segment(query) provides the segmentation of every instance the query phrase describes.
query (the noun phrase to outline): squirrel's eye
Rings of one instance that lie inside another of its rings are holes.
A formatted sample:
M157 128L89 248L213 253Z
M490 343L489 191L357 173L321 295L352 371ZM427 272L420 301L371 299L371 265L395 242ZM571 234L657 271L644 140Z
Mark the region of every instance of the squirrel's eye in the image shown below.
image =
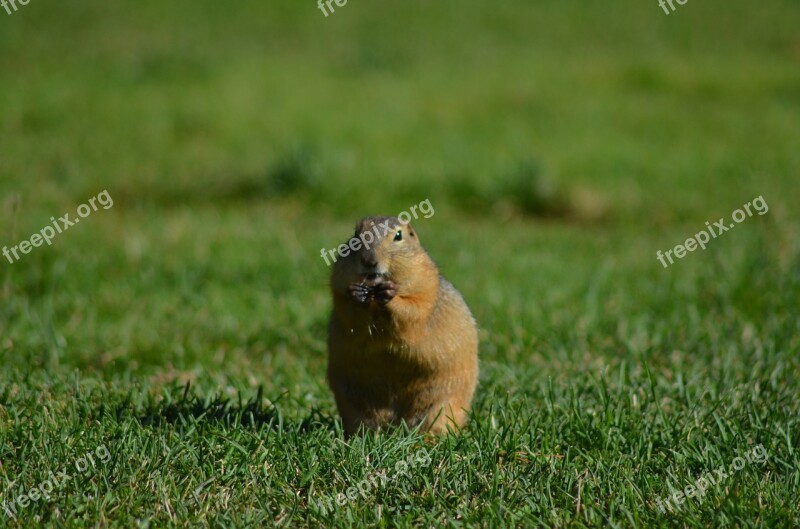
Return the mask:
M398 230L395 235L394 240L394 241L398 241L402 240L402 230Z

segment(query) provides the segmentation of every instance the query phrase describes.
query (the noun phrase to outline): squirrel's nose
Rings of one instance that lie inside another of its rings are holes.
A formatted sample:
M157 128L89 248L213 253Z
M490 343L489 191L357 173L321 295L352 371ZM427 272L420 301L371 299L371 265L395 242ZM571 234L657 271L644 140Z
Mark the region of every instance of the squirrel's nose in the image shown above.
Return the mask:
M364 267L370 268L374 268L378 266L377 260L374 254L365 252L361 257L361 262Z

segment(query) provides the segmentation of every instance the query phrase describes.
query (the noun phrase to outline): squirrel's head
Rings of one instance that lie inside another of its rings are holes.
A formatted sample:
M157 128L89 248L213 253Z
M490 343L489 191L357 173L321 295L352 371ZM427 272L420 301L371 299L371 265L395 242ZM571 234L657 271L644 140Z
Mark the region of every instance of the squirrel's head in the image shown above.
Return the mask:
M358 274L368 280L391 276L392 272L411 263L417 255L424 251L421 246L416 233L410 224L404 224L396 217L366 217L358 222L355 229L354 239L361 242L361 248L354 253ZM357 247L357 243L350 247Z
M339 258L334 265L334 288L345 288L353 282L360 282L371 287L386 281L391 281L397 284L400 293L408 289L413 290L419 282L428 280L432 274L438 279L438 271L420 243L418 234L411 224L401 222L398 217L373 216L364 218L357 223L353 237L346 244L339 247Z

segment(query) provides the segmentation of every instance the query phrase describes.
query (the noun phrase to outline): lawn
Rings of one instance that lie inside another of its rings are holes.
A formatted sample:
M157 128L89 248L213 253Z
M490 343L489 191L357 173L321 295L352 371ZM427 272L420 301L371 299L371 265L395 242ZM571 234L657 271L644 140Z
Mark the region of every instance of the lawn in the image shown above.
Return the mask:
M349 2L325 17L314 2L181 0L17 2L17 11L0 10L0 247L18 247L18 258L0 256L0 527L799 527L800 519L800 7L795 0L688 2L667 16L655 0L606 3L566 0ZM467 429L436 441L402 429L346 439L325 376L329 270L319 253L345 241L362 215L396 215L428 198L436 213L413 224L445 276L461 291L480 325L480 382ZM721 219L733 227L681 258L675 248ZM26 252L18 246L66 214L76 223ZM769 207L733 223L732 214L757 200ZM101 196L111 199L84 217L78 208ZM656 253L671 250L674 263L663 266Z

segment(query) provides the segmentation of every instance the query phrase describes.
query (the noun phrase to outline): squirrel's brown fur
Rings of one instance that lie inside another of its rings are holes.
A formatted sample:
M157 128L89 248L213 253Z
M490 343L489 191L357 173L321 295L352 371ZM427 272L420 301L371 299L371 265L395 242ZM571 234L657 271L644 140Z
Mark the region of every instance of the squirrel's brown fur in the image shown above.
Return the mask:
M329 354L328 377L347 434L352 435L361 427L375 429L404 422L410 426L422 425L422 429L437 434L462 427L465 423L478 376L478 337L475 321L459 292L439 274L437 267L420 244L417 234L410 224L404 224L396 217L368 217L357 223L355 237L361 237L361 248L338 259L333 268L332 277L333 310L329 327L328 346ZM367 248L367 232L372 232L375 241Z

